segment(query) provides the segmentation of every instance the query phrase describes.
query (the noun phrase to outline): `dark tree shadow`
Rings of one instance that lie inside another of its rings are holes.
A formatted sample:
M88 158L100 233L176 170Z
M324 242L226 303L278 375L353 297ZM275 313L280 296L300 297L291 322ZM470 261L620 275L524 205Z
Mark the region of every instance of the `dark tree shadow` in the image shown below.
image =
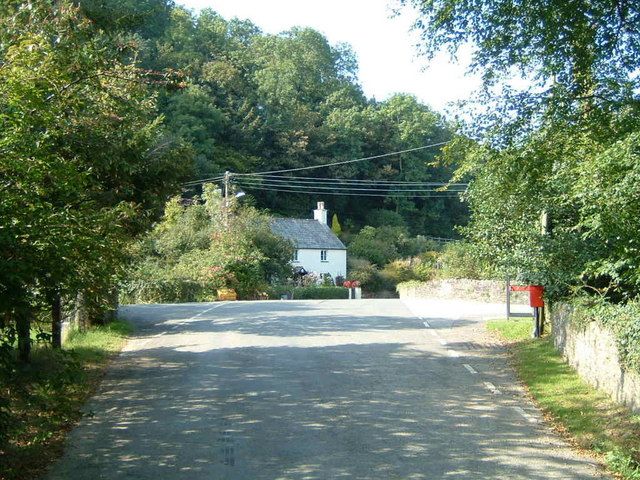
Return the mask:
M271 479L438 479L445 478L566 479L591 478L583 461L573 458L557 441L488 394L477 376L460 373L460 358L451 358L427 340L417 320L395 304L380 302L377 315L333 304L328 311L322 303L270 302L218 307L186 323L194 314L194 306L148 306L128 308L127 315L139 326L138 350L124 353L115 363L89 408L93 413L72 435L65 458L53 469L49 479ZM166 330L161 346L155 346L153 335Z

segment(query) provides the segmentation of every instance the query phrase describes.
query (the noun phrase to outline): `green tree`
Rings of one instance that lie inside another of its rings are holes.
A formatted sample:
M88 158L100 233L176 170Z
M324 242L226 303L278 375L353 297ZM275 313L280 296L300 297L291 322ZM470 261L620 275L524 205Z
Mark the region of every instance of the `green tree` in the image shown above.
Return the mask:
M319 32L306 28L295 28L278 35L265 34L249 21L227 20L208 8L196 13L176 6L171 12L169 23L159 38L146 42L145 64L157 69L167 68L180 70L191 83L185 90L161 94L159 103L172 132L193 146L197 159L198 178L214 178L226 170L239 173L310 166L367 156L450 139L450 128L442 117L409 95L397 95L384 102L368 101L357 82L357 61L348 45L333 45ZM451 236L454 224L465 221L466 210L455 198L369 198L370 202L354 202L350 196L334 196L331 206L361 227L369 208L395 209L416 233ZM442 181L450 175L452 167L436 164L437 148L381 160L311 171L309 175L354 179ZM312 203L307 194L279 192L255 183L251 192L259 204L284 215L305 216Z
M613 3L597 0L570 3L554 2L544 6L500 0L474 4L450 0L423 2L408 0L402 3L418 6L421 15L415 25L423 34L425 51L430 57L443 47L454 51L467 42L474 45L473 69L483 74L485 88L478 99L486 102L501 91L502 99L463 131L483 140L480 144L462 137L447 149L447 156L460 164L456 178L470 178L469 198L472 222L465 232L503 271L532 282L546 284L552 296L568 295L575 287L604 292L619 299L640 294L640 277L637 267L637 240L630 231L636 230L637 199L637 163L635 147L640 126L637 70L640 66L640 9L636 3ZM517 71L531 81L530 88L514 92L504 81ZM549 228L542 232L539 218L543 215L550 219Z
M59 297L82 291L89 300L96 300L113 282L123 259L122 253L129 238L148 227L160 206L159 197L174 189L184 168L174 166L176 149L173 141L166 136L156 115L143 72L124 60L133 52L128 46L119 48L113 39L101 33L69 2L50 3L43 0L31 3L28 9L18 2L4 4L0 17L0 121L3 127L0 133L0 170L3 192L0 202L2 267L0 282L1 311L15 319L18 332L21 360L28 360L30 319L36 307L49 304L59 312Z
M334 213L332 217L331 229L334 234L339 237L342 233L342 229L336 213Z
M366 259L375 265L381 267L393 260L399 258L398 246L406 239L407 233L404 228L383 226L376 228L369 226L365 226L352 240L348 247L349 254L355 257Z
M427 2L416 0L401 0L401 4L409 4L417 8L420 15L415 27L422 33L423 52L431 58L443 47L453 51L468 43L474 45L472 67L482 73L485 81L491 85L513 73L514 67L531 80L546 87L543 96L567 95L576 101L589 100L614 101L618 95L629 96L629 75L637 68L639 51L637 25L640 18L640 8L633 2L610 2L603 0L590 0L568 3L556 0L543 6L531 3L519 3L508 0L491 0L480 3L470 3L457 0L439 0Z
M211 185L205 185L203 198L185 207L177 197L167 203L164 218L137 247L137 260L123 286L127 299L134 302L178 302L212 300L216 298L216 290L223 287L235 289L241 298L252 298L271 281L285 279L291 276L290 260L293 254L293 246L285 240L274 235L270 230L268 217L249 206L236 205L232 200L223 200L220 190Z

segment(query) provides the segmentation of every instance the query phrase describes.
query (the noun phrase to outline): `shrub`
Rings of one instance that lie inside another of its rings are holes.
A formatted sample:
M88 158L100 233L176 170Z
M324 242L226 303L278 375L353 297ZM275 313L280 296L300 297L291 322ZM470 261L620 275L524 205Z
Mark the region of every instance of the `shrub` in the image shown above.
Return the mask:
M331 275L327 273L323 274L322 275L322 286L327 287L336 286L336 285Z
M383 265L394 259L398 258L398 251L395 245L397 238L387 229L377 229L373 227L366 226L354 237L348 248L349 255L365 259L374 264L379 265Z
M414 257L412 268L414 278L421 281L427 281L433 279L436 273L436 267L438 263L439 256L439 252L430 251L422 253L419 257Z
M443 248L438 243L423 236L419 235L417 236L403 239L402 243L398 246L399 252L403 257L411 257L418 256L429 251L439 251Z
M293 298L301 300L304 299L348 299L349 293L348 289L341 287L325 287L311 286L309 287L297 287L293 289Z
M266 293L269 300L276 300L280 299L282 295L290 295L292 292L294 287L291 285L267 285L262 289L261 293Z
M154 279L149 280L137 281L132 281L122 284L119 297L121 303L125 304L130 303L173 303L207 301L212 301L216 299L215 292L206 290L201 284L190 280L174 279L170 280Z
M494 272L488 262L481 260L477 254L473 245L469 243L460 241L447 244L438 258L436 266L438 269L438 277L443 278L489 279L494 278Z
M385 280L391 284L392 284L394 289L397 284L403 282L415 279L415 275L412 266L412 260L396 260L384 266L380 273Z
M309 272L305 275L301 276L299 282L299 286L303 287L318 286L322 285L323 281L323 275L316 272Z
M271 231L266 217L251 207L232 204L225 209L222 194L211 185L204 185L204 201L197 199L190 205L185 207L176 198L167 204L164 218L145 239L140 242L133 254L136 259L122 288L123 298L131 302L181 302L215 300L217 288L233 288L240 298L255 298L268 281L281 281L291 276L290 258L293 252L293 245L284 239L275 236Z
M359 281L363 289L370 292L377 292L383 290L392 290L394 287L390 281L382 276L376 267L367 260L362 258L352 257L354 258L349 258L349 278L353 280Z

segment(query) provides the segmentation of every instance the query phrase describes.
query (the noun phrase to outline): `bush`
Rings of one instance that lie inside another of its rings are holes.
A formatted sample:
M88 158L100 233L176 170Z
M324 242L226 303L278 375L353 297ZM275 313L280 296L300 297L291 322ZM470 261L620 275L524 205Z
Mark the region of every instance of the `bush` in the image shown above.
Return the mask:
M175 278L171 279L148 278L146 279L136 279L125 282L120 285L119 299L121 304L148 303L175 303L188 302L211 301L216 300L216 293L202 284L188 279Z
M294 246L284 239L275 236L270 230L268 218L249 206L240 207L234 204L225 209L225 202L220 192L211 185L204 185L203 200L197 199L189 206L183 206L176 197L167 204L164 218L145 239L140 242L132 253L135 258L127 279L122 286L123 300L132 303L145 302L186 302L215 300L217 289L230 288L235 290L239 298L245 299L256 298L269 281L281 281L290 277L292 272L290 262Z
M412 268L414 278L421 281L428 281L434 278L439 258L439 252L431 251L422 253L419 257L414 257Z
M349 246L348 250L349 254L358 257L365 258L375 265L382 266L392 260L398 258L398 252L394 245L377 239L357 239Z
M321 286L323 283L323 275L319 273L315 272L308 272L308 273L300 277L298 282L296 282L297 285L302 287Z
M495 273L487 261L480 260L473 245L469 243L460 241L447 244L438 258L436 266L438 269L438 277L443 278L489 279L494 277Z
M412 266L412 260L396 260L384 266L380 273L383 278L390 284L393 285L393 290L398 283L416 279Z
M349 255L356 257L363 258L376 265L383 265L394 259L398 258L398 251L395 245L397 240L397 236L387 228L382 227L379 229L372 227L366 226L354 237L348 248Z
M354 257L350 257L348 260L349 279L359 281L363 289L370 292L378 292L382 290L393 290L394 286L392 282L383 276L373 264L366 259Z
M293 299L299 300L308 299L348 299L349 295L348 289L341 287L317 287L311 286L309 287L297 287L293 289Z
M443 249L438 243L423 236L419 235L417 236L404 239L398 247L400 254L404 257L411 257L418 256L426 252L433 251L439 251Z

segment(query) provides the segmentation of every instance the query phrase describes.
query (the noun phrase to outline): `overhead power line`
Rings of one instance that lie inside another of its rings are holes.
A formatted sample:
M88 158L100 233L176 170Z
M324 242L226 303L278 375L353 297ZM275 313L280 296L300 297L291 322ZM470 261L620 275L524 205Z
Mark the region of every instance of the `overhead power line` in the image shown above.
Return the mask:
M211 182L215 182L223 180L224 176L225 175L218 175L220 176L205 178L206 179L195 180L183 183L182 185L185 186L194 186L202 184Z
M233 173L233 177L250 176L264 176L268 175L293 172L310 170L333 166L343 165L382 158L413 152L445 145L449 141L445 141L422 146L373 156L334 162L324 164L293 168L267 171L248 173ZM218 176L194 180L183 183L183 186L193 186L208 182L218 181L223 179L225 175L218 175Z
M320 187L312 189L301 187L287 187L282 185L272 186L260 186L248 184L241 184L242 187L248 190L256 190L287 193L296 193L326 195L350 196L386 197L390 196L406 198L458 198L460 192L434 191L423 191L419 192L396 190L389 190L382 192L378 192L367 190L360 192L355 192L352 190L324 190L320 191Z
M348 164L370 160L408 153L444 145L450 142L445 140L445 142L441 142L414 148L393 152L367 157L349 160L332 162L332 163L302 167L269 171L257 172L249 174L234 174L234 176L255 175L262 175L284 173L309 170L333 166Z
M404 195L393 192L385 193L352 193L333 191L334 192L321 191L323 192L308 190L295 190L272 188L251 187L255 190L261 190L273 192L289 193L312 194L322 195L345 196L383 197L387 197L391 196L399 198L456 198L456 195L439 195L434 193L430 194L418 194Z
M331 182L358 183L365 184L369 183L380 184L420 185L439 186L468 186L468 183L431 182L419 181L390 180L372 179L345 179L325 177L312 177L296 176L274 175L258 176L257 178L263 178L267 180L272 179L287 179L299 181L318 182ZM250 178L250 174L244 176L244 178Z
M269 183L292 183L303 185L314 185L325 184L333 186L376 187L383 187L387 188L398 187L424 187L441 188L445 187L460 188L466 188L468 184L458 183L436 182L390 181L380 180L357 180L337 178L292 177L276 176L262 176L256 177L246 176L234 179L235 182L246 181Z
M464 193L464 190L442 190L437 188L426 186L426 188L419 188L419 186L406 186L402 187L394 186L381 186L381 187L362 185L349 185L320 183L318 184L305 184L286 182L271 181L265 182L261 182L253 180L239 179L235 184L245 187L261 187L265 188L269 187L280 188L299 188L297 189L311 188L323 190L340 191L351 191L356 192L360 191L369 192L384 192L388 193L405 192L421 192L444 193Z

